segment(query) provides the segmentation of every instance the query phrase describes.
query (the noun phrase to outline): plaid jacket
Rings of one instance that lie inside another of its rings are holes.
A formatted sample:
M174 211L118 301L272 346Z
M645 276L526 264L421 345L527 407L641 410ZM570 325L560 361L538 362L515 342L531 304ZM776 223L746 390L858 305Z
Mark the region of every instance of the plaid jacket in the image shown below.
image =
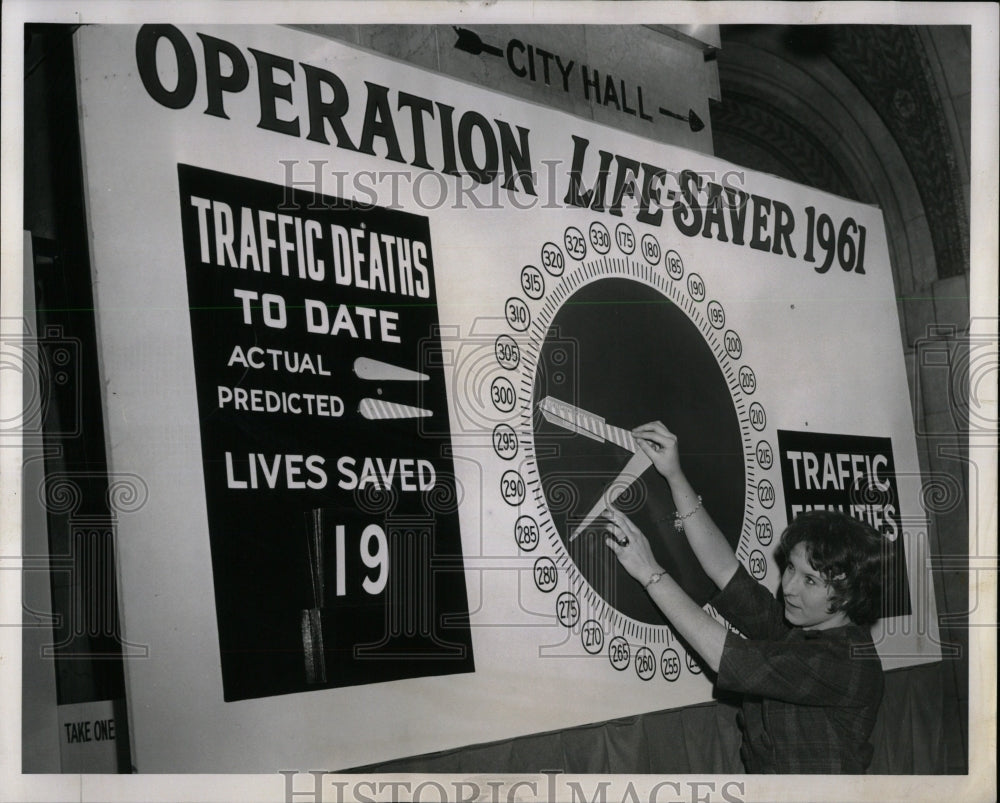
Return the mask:
M748 638L730 632L727 636L716 685L745 695L738 721L743 732L741 756L749 773L863 773L871 761L873 749L868 742L883 692L883 673L868 630L853 624L825 630L808 630L792 627L784 621L783 605L741 567L730 582L712 601L713 606Z

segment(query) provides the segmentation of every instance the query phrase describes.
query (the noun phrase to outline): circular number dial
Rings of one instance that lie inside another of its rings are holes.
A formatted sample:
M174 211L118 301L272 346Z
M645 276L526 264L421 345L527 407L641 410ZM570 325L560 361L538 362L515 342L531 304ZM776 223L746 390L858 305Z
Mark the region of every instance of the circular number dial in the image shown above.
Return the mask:
M774 538L769 512L775 502L773 481L765 476L775 463L763 396L738 327L707 280L684 264L684 254L650 233L637 234L624 222L611 227L597 220L553 235L537 249L540 267L526 266L518 272L518 296L507 298L503 311L510 332L497 340L497 361L504 381L492 389L496 410L510 413L509 420L494 430L494 449L503 462L518 457L519 471L506 470L500 491L505 502L519 507L513 536L522 554L533 559L534 586L544 595L557 590L556 619L573 632L581 655L604 655L615 671L630 668L640 680L673 683L683 675L700 673L640 585L626 574L604 542L604 528L600 517L581 529L581 523L631 458L628 430L646 421L661 420L679 436L685 472L742 561L756 578L769 571L762 551ZM701 570L685 539L673 529L674 505L665 481L650 467L614 501L649 536L658 560L699 604L706 603L716 588ZM562 418L546 399L564 404Z

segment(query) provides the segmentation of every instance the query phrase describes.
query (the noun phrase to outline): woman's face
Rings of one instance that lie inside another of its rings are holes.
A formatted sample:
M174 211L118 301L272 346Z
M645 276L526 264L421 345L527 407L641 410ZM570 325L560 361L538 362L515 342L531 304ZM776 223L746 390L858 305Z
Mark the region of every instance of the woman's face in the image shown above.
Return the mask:
M789 560L782 577L782 589L786 620L791 624L806 629L823 629L840 626L850 621L843 611L830 612L830 598L833 592L832 588L810 564L806 547L801 541L793 547L789 556Z

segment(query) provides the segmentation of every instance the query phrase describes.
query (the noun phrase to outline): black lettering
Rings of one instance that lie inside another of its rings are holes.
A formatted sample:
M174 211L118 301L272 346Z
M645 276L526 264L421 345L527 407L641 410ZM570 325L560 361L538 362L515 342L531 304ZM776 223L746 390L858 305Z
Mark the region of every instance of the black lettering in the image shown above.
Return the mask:
M775 220L774 241L773 253L782 254L782 241L788 256L793 258L796 256L791 243L791 235L794 228L794 217L790 208L785 204L779 201L774 201Z
M600 88L600 80L598 70L593 70L593 79L588 74L588 69L586 65L581 65L581 69L585 99L590 101L590 89L594 89L595 101L601 103Z
M371 155L375 155L373 144L374 139L377 135L385 141L387 150L386 158L392 161L404 162L395 129L388 101L388 88L383 86L365 81L368 93L365 115L359 151Z
M442 151L444 162L441 172L456 176L460 175L457 166L454 139L454 131L452 121L454 107L438 102L436 104L440 112L440 122L442 146Z
M643 163L642 168L643 179L641 197L641 207L637 214L637 221L657 226L661 225L663 213L663 208L660 203L660 194L666 174L666 169ZM655 207L655 211L651 211L651 207Z
M257 63L257 72L261 117L257 127L293 136L299 136L299 123L297 117L291 120L284 120L277 117L276 101L280 99L292 103L292 83L279 84L274 81L274 71L279 70L284 72L294 81L294 61L249 47Z
M599 150L598 154L600 159L597 181L594 190L594 197L591 207L592 210L602 212L607 211L605 207L605 202L607 183L610 172L611 163L614 156L609 152Z
M627 91L624 80L620 80L622 111L633 116L636 116L636 110L628 106L627 101Z
M702 232L702 237L709 238L713 237L713 227L718 226L718 232L715 236L719 242L728 242L728 237L726 232L725 219L722 206L722 186L709 181L708 188L708 194Z
M640 85L637 89L638 109L639 117L648 121L652 121L653 117L645 112L643 98L642 88Z
M508 43L506 53L507 60L509 68L515 75L522 78L526 76L527 71L523 66L519 67L515 65L513 57L513 52L518 49L523 54L525 50L525 46L519 39L511 39Z
M554 55L540 48L536 48L536 53L543 59L543 79L546 85L550 85L549 64Z
M762 237L762 234L766 232L771 204L770 200L761 196L751 195L754 207L752 219L752 236L750 244L751 249L766 251L770 250L771 242L770 236Z
M569 78L570 72L576 61L571 60L564 65L558 55L555 56L558 69L560 70L564 92L569 92Z
M637 161L618 155L616 159L618 166L612 198L612 205L609 211L614 216L622 216L622 208L625 194L635 198L635 191L636 179L639 173L640 165Z
M224 109L223 92L239 93L247 87L249 80L249 70L246 60L238 47L225 40L198 33L203 48L205 68L206 90L208 101L205 113L220 118L229 119ZM232 65L228 75L222 75L222 57L223 53Z
M672 215L675 225L681 233L689 237L693 236L700 232L702 227L702 214L698 204L697 195L701 185L701 179L693 170L683 170L680 176L679 181L681 197L675 201L672 211Z
M425 98L402 92L399 95L398 109L409 108L411 113L411 124L413 132L414 146L414 157L411 165L426 169L433 169L427 160L425 131L423 116L427 114L433 119L434 115L433 104Z
M458 131L459 149L463 164L469 174L479 183L484 184L492 182L496 178L499 162L496 138L488 120L482 115L474 111L467 111L460 119ZM475 160L475 153L472 142L472 129L479 129L485 145L485 162L483 166L479 166Z
M747 202L749 197L744 191L733 188L726 188L725 193L729 207L730 227L733 245L745 245L744 234Z
M343 118L349 108L349 97L345 86L341 79L332 72L302 63L302 67L305 75L309 117L309 132L307 139L324 144L329 144L326 134L326 122L330 125L336 138L338 147L353 151L358 150L350 138L343 123ZM333 96L331 100L325 102L322 98L324 85L332 90Z
M156 101L167 108L176 109L186 108L193 99L197 84L197 69L192 49L181 31L173 25L144 25L139 30L136 40L136 61L142 83L148 94ZM173 47L178 76L176 87L172 91L163 86L156 65L156 49L161 39L167 39Z
M606 106L613 103L616 109L620 111L621 109L614 82L613 77L609 74L606 78L605 82L604 95L602 103Z
M532 195L536 195L532 181L532 171L528 137L529 130L517 125L518 141L515 142L513 133L508 123L501 120L495 120L500 134L500 148L502 156L505 178L503 189L515 189L515 179L520 178L525 192Z
M589 140L572 134L574 147L569 178L569 186L563 202L568 205L585 208L589 206L593 193L592 189L581 193L582 183L582 172Z

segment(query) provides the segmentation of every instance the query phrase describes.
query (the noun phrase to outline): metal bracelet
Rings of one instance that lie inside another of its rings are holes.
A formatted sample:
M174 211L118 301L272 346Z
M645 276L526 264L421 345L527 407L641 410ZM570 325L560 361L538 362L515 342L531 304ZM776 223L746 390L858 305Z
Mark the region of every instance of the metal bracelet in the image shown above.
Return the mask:
M695 508L686 514L682 515L675 511L674 516L674 523L675 529L679 532L684 530L684 520L694 515L702 506L702 495L697 495L698 503Z

